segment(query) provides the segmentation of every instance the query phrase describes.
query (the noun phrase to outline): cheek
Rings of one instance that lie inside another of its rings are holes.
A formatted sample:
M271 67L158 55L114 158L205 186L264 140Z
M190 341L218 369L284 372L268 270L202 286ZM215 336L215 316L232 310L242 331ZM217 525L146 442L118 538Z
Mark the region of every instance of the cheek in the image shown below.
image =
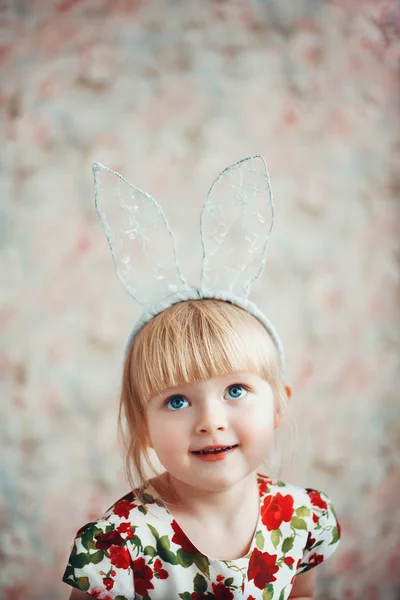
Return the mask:
M186 430L184 424L180 422L181 420L176 418L176 415L171 415L159 412L152 414L151 412L148 416L148 425L150 442L152 447L159 456L163 454L173 453L179 449L187 438L185 432Z
M257 439L262 441L270 439L274 429L275 413L272 403L258 403L251 407L243 417L239 420L237 425L241 430L244 438L255 441Z

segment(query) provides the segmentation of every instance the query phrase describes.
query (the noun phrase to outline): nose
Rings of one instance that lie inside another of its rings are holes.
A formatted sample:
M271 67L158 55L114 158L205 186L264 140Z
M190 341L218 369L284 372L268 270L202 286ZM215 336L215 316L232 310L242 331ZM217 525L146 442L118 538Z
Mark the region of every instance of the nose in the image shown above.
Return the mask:
M218 431L225 431L228 426L226 411L218 405L218 402L214 402L210 403L206 403L201 409L200 407L197 418L196 429L196 434L202 434L206 433L210 435Z

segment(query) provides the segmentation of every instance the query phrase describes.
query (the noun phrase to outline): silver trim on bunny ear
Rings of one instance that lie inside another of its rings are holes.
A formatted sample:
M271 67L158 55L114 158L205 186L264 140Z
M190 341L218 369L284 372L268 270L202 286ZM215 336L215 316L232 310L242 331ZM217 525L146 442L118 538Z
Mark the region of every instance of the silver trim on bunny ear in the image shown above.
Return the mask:
M203 257L200 284L198 288L190 287L182 275L178 261L174 236L159 204L147 193L134 186L118 173L99 163L93 164L96 209L107 238L118 277L129 294L143 306L143 313L128 339L127 351L137 332L152 318L178 302L211 298L226 301L245 309L262 323L270 334L278 350L282 367L284 367L284 353L282 344L273 325L248 297L251 285L260 277L265 263L266 248L273 225L274 217L273 197L267 166L262 156L255 155L233 164L225 169L214 181L204 201L200 217L200 228ZM145 266L145 275L139 273ZM238 250L242 260L238 260Z

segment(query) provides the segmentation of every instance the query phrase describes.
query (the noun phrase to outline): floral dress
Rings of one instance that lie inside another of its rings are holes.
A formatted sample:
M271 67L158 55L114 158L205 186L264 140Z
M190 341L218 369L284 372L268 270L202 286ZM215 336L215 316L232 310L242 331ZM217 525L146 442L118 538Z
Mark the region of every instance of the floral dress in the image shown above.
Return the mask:
M63 578L64 582L100 600L234 600L285 600L289 597L296 575L313 568L334 552L339 542L340 528L331 503L327 496L315 490L301 488L259 475L260 509L259 518L250 550L246 556L235 560L218 560L204 555L195 547L150 485L141 494L139 502L135 493L129 493L113 505L101 519L87 524L78 531Z

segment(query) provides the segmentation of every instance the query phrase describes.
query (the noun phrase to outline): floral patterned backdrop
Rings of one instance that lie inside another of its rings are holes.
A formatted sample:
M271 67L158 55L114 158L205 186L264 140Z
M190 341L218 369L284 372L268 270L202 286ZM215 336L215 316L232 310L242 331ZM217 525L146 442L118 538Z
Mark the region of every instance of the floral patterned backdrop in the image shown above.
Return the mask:
M342 522L343 540L337 554L319 568L319 600L394 600L400 598L400 506L400 426L398 396L398 284L399 110L400 4L384 0L246 0L214 1L152 0L4 0L0 2L1 126L1 282L0 529L0 597L6 600L63 600L70 592L60 581L76 528L99 514L127 490L116 432L116 410L124 344L139 311L116 281L107 246L93 208L91 164L95 159L118 170L160 200L177 235L183 271L195 281L200 268L198 209L213 177L228 164L253 153L266 156L273 182L277 216L264 275L252 296L278 327L285 344L299 433L293 463L285 467L285 475L295 483L325 490L332 498Z

